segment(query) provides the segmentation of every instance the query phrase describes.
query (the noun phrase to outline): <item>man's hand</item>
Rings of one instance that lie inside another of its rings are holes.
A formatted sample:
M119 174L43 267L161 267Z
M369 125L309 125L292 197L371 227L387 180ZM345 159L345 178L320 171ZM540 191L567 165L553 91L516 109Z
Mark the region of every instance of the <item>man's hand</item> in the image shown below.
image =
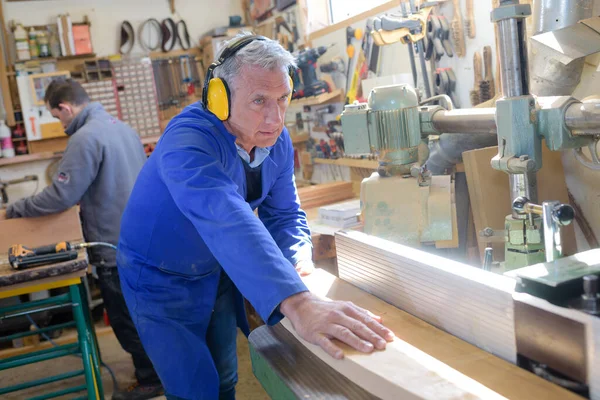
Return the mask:
M0 209L0 220L6 220L7 218L6 210L4 209Z
M302 277L309 275L314 271L314 265L312 261L308 260L298 262L295 266L295 268L299 275Z
M394 340L394 334L381 324L381 318L349 302L329 301L320 299L309 292L303 292L287 298L281 303L280 310L292 323L298 334L305 340L320 347L337 360L343 358L343 351L331 341L332 337L339 340L362 352L369 353L376 349L383 349L387 346L385 342Z

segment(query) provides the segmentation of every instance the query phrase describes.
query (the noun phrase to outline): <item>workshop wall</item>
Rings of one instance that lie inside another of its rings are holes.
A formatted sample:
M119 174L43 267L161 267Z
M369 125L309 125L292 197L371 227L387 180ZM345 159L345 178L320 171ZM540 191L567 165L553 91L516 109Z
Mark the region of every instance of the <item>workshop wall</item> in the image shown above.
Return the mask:
M123 20L128 20L133 26L137 34L139 25L149 18L155 18L161 21L167 17L172 17L176 22L183 18L186 22L193 43L197 44L201 35L214 28L229 25L229 15L243 15L241 0L220 0L217 8L214 1L206 0L175 0L176 13L172 16L168 0L63 0L47 1L7 2L3 0L4 14L7 23L13 19L26 25L42 25L56 22L56 18L59 14L68 12L74 22L79 22L87 15L91 23L91 33L94 50L98 56L105 56L118 53L120 38L120 25ZM142 52L141 48L137 42L133 52Z

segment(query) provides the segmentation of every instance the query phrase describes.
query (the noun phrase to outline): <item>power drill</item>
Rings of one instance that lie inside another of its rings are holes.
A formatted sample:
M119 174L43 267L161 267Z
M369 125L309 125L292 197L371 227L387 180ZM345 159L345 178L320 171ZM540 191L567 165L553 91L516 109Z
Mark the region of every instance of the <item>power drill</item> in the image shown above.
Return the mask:
M297 56L296 61L302 75L302 84L300 88L295 88L298 92L303 91L302 95L296 97L308 97L330 92L332 91L329 85L326 81L317 79L316 70L316 60L326 52L331 45L329 46L320 46L316 48L301 51Z
M95 242L71 244L72 243L64 241L59 243L33 248L29 248L19 244L11 246L8 252L9 258L8 260L13 269L20 270L50 264L73 260L78 257L78 250L91 247L100 246L105 246L110 247L116 250L115 246L109 243L99 242Z

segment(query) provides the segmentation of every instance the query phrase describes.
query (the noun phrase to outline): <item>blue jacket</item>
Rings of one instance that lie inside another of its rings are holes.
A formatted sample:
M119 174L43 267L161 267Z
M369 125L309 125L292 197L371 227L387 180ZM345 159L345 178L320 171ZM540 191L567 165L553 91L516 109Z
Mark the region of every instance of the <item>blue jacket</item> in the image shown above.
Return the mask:
M176 395L186 397L180 386L189 386L189 394L203 398L200 392L207 390L203 383L184 382L176 375L184 368L202 368L211 369L210 353L206 350L205 335L215 299L221 268L225 271L240 291L268 324L275 324L283 317L278 310L279 304L289 296L307 290L293 267L296 262L312 259L312 246L305 214L300 208L294 180L294 160L291 140L285 128L262 165L262 196L250 204L245 201L246 188L244 167L236 149L235 138L216 117L194 103L171 121L137 180L122 219L118 255L118 263L125 297L144 346L168 391L179 385ZM238 322L248 334L241 295L238 300ZM252 212L257 208L260 219Z

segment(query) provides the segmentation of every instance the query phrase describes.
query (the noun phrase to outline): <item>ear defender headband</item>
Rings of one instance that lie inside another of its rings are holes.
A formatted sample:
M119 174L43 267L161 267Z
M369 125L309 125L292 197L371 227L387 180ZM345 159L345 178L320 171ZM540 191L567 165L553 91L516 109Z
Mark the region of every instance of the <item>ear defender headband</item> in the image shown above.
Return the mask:
M205 108L216 116L222 121L226 121L230 117L231 103L231 95L229 87L226 81L220 78L214 78L214 69L223 64L228 59L232 57L239 51L246 46L256 40L266 40L265 36L249 35L242 38L226 47L221 54L218 60L212 63L207 70L206 76L202 93L202 103ZM293 81L292 77L293 69L289 68L290 87L292 90L288 99L288 103L291 99L291 93L293 90Z

